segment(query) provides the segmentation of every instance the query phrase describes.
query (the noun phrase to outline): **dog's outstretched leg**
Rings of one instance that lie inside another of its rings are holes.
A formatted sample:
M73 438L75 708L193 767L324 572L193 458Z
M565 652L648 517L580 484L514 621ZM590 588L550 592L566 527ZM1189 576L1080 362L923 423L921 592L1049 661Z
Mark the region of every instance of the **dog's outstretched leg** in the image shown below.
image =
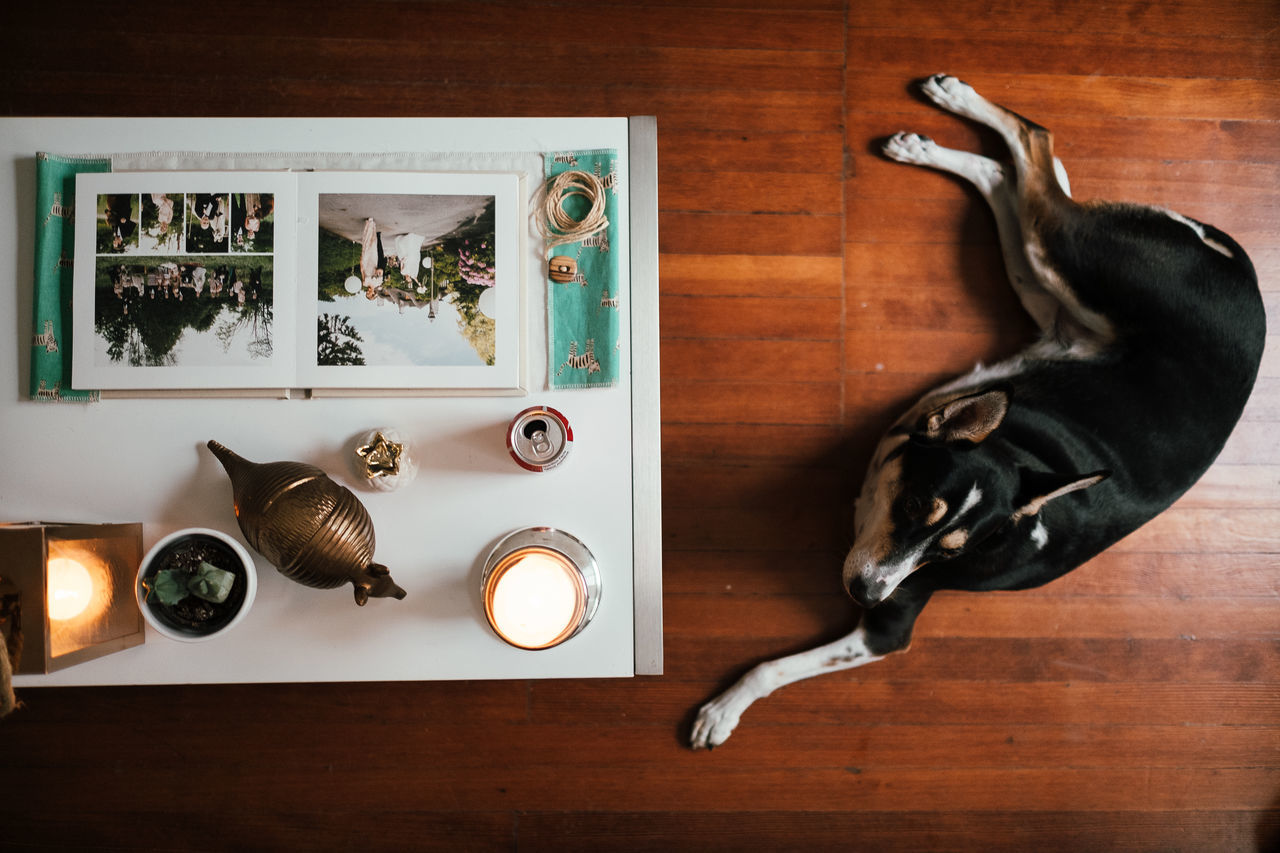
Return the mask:
M886 156L899 162L932 168L954 174L967 180L975 186L988 204L994 216L1009 280L1025 309L1044 334L1052 330L1061 307L1059 300L1040 286L1038 277L1028 260L1024 244L1014 183L1005 166L993 159L980 155L939 146L930 138L917 134L901 132L888 139L882 149Z
M1069 197L1071 193L1066 170L1060 160L1052 156L1052 135L1044 128L1010 110L985 99L970 86L957 78L943 74L935 74L924 81L921 86L923 92L940 107L993 128L1002 136L1014 156L1019 175L1025 176L1034 171L1037 179L1051 177L1063 194Z
M816 676L858 667L877 661L894 652L907 650L915 620L929 599L931 591L917 591L908 579L890 599L863 614L860 624L853 632L837 640L806 651L757 665L729 689L700 709L692 729L690 741L694 749L713 748L723 743L736 727L743 712L753 703L785 685Z
M1047 129L981 97L971 86L949 75L935 75L922 82L922 92L942 108L991 127L1005 140L1013 159L1013 174L1007 174L1002 166L986 157L942 148L921 137L899 133L885 147L886 155L899 161L924 165L955 173L973 182L989 203L995 215L1011 285L1042 332L1041 354L1079 356L1094 352L1114 340L1114 331L1106 317L1084 306L1049 259L1044 236L1078 214L1080 208L1070 198L1064 169L1054 156L1052 135Z
M1054 164L1052 149L1052 136L1048 130L1008 109L988 101L967 84L955 77L936 73L921 84L922 92L940 107L988 126L1000 134L1011 152L1017 172L1019 191L1025 197L1031 194L1044 192L1051 186L1058 192L1062 191Z
M797 654L757 665L728 690L701 708L692 730L691 745L696 749L717 747L726 740L738 723L741 715L753 702L769 695L779 687L818 675L864 665L881 659L883 655L874 654L868 646L865 628L861 625L850 634L834 642Z

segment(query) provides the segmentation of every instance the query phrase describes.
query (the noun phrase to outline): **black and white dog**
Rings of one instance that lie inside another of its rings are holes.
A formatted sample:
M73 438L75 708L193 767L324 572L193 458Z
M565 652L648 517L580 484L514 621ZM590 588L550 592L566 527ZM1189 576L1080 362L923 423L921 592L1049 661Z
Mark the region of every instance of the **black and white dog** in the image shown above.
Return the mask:
M956 78L938 75L923 82L923 92L939 106L996 130L1012 152L1012 168L985 157L940 147L925 137L900 132L883 146L889 158L954 173L973 183L993 209L1010 283L1040 330L1040 338L1015 358L976 370L927 394L889 429L873 455L855 510L855 541L844 562L843 578L849 594L864 610L858 627L842 640L758 666L700 711L690 736L694 748L715 747L727 739L748 706L787 683L872 662L908 647L915 620L936 590L1012 590L1041 586L1081 565L1164 510L1201 476L1224 446L1252 390L1264 344L1265 318L1255 272L1243 249L1222 231L1166 210L1128 204L1072 201L1049 131L987 100Z

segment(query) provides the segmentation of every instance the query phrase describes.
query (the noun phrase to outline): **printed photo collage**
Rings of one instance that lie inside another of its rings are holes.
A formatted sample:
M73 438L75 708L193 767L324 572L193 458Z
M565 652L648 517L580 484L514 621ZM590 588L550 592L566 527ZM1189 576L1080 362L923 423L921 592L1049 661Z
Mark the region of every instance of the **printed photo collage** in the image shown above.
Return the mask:
M274 284L275 194L270 192L182 192L102 193L96 195L94 321L106 362L136 366L169 366L185 363L195 366L247 365L272 354L271 319Z

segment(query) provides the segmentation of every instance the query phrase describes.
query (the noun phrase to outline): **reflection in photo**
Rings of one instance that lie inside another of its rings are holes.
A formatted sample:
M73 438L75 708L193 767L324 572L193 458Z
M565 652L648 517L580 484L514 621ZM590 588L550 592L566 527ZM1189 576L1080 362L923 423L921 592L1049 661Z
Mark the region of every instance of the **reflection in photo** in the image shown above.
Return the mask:
M495 364L496 330L493 314L495 274L495 198L489 195L321 194L318 201L317 362L326 366L479 366Z
M230 259L179 255L174 257L150 259L143 263L100 257L96 263L94 298L95 364L137 367L214 367L249 366L272 358L273 261L269 255Z

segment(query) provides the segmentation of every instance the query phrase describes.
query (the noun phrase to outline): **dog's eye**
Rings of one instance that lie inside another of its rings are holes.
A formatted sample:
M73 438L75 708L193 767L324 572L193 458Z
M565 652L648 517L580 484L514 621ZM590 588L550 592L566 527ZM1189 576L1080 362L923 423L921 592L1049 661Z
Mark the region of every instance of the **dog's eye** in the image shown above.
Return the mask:
M924 511L924 503L917 495L907 495L902 502L902 510L907 517L912 519L916 519L922 516Z
M948 504L940 498L923 498L917 495L908 495L901 501L901 509L906 517L914 521L920 521L930 526L936 524L947 514Z

